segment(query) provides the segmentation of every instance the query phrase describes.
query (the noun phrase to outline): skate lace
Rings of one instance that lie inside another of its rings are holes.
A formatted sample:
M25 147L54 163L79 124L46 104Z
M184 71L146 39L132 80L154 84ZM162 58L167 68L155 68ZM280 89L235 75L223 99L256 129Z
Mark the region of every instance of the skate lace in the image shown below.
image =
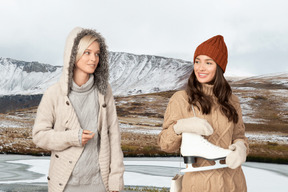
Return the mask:
M201 142L210 148L219 149L220 149L220 147L215 145L211 143L203 137L202 138L204 139L201 139Z

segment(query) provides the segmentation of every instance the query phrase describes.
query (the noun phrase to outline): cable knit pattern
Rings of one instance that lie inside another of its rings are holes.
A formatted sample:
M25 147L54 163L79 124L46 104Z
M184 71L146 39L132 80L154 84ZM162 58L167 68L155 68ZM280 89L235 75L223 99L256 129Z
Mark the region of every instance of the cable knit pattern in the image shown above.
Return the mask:
M121 137L114 99L111 87L108 82L108 67L107 52L105 42L99 33L93 30L84 29L77 27L69 34L66 43L64 57L63 73L59 81L46 90L38 107L37 113L32 133L33 141L37 146L47 150L51 150L51 157L48 178L48 192L62 192L66 186L72 172L84 149L80 144L78 134L82 128L74 108L68 96L71 89L73 67L77 51L77 46L81 37L89 34L97 36L101 45L101 50L100 55L101 61L94 74L95 82L98 92L95 96L94 100L98 100L99 106L97 127L99 135L99 162L100 172L106 191L121 191L124 187L123 176L124 172L123 155L121 148Z
M199 172L185 173L182 183L182 192L220 192L243 192L247 191L245 178L241 166L238 169L232 169L226 168ZM227 117L223 115L217 102L216 98L213 94L213 85L204 85L203 90L205 94L210 95L214 103L210 114L205 115L195 107L196 116L205 119L210 123L214 130L213 134L207 137L208 141L220 147L228 149L228 146L240 139L243 140L247 148L247 155L248 153L248 141L245 135L245 129L242 117L242 113L239 101L237 97L233 95L232 96L229 102L236 108L239 116L239 120L237 124L228 121ZM194 117L193 110L189 111L187 110L190 106L188 102L188 97L185 91L177 91L171 98L167 107L164 118L163 129L159 135L158 140L162 150L169 152L173 152L178 151L181 144L181 135L176 134L173 129L173 122L185 118ZM213 165L214 161L209 161L198 157L194 166L194 167L209 166Z
M92 85L94 85L94 76L91 74L89 79L85 84L80 87L73 81L72 84L72 89L69 95L69 97L78 117L81 127L87 130L94 131L95 135L85 146L84 150L81 155L74 168L64 192L90 191L101 192L105 192L105 187L104 187L100 173L98 158L98 150L99 146L98 141L98 134L97 125L98 119L97 115L99 110L97 91L96 87Z

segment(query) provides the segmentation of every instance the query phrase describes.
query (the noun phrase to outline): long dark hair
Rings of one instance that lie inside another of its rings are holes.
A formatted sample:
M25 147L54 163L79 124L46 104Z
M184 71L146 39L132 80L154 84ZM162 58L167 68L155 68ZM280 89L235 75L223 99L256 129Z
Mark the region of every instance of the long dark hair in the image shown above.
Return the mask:
M232 121L235 123L239 122L238 121L238 114L236 110L233 105L229 103L229 98L230 98L232 94L232 90L229 84L224 77L222 69L217 65L216 73L214 79L208 84L213 84L213 93L216 97L220 106L220 108L222 112L228 119L228 121ZM197 79L194 70L193 71L188 80L188 82L186 90L188 96L188 100L189 104L198 107L199 111L201 107L203 113L206 114L210 114L212 105L212 98L208 95L203 93L202 89L202 85ZM191 110L191 108L188 109Z

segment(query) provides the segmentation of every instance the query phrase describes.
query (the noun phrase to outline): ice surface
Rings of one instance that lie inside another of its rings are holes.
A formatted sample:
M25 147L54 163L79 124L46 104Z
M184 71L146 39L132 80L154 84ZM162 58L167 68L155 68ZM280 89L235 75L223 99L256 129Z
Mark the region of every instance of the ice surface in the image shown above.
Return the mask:
M125 185L140 186L170 187L170 182L174 174L176 174L180 163L178 158L125 158L124 163L127 170L124 174L124 179ZM255 191L269 192L272 191L283 192L287 190L288 175L284 173L287 172L287 165L283 165L262 163L252 163L248 162L243 165L243 170L247 181L248 191L254 192ZM37 179L24 178L20 180L16 181L3 181L2 182L0 178L0 183L19 183L23 182L28 183L47 183L46 176L48 172L49 159L38 159L32 156L31 159L22 160L8 161L8 163L29 165L28 171L36 172L44 175ZM165 171L170 168L174 168L174 172L169 172L168 176L160 176L167 174ZM145 170L144 172L141 172L141 168ZM182 168L184 165L182 162Z

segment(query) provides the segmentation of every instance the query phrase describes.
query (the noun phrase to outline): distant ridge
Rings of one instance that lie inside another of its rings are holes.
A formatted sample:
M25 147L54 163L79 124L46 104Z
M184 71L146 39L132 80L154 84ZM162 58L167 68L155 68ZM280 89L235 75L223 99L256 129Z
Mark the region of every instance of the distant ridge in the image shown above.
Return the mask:
M110 52L109 57L110 71L110 77L109 81L112 87L114 95L119 96L148 93L179 89L184 86L193 69L193 65L191 62L175 59L149 55L138 55L120 52ZM57 82L61 75L62 67L58 66L54 66L37 62L29 62L6 58L0 58L0 74L2 78L0 80L0 95L25 95L42 94L48 87Z

